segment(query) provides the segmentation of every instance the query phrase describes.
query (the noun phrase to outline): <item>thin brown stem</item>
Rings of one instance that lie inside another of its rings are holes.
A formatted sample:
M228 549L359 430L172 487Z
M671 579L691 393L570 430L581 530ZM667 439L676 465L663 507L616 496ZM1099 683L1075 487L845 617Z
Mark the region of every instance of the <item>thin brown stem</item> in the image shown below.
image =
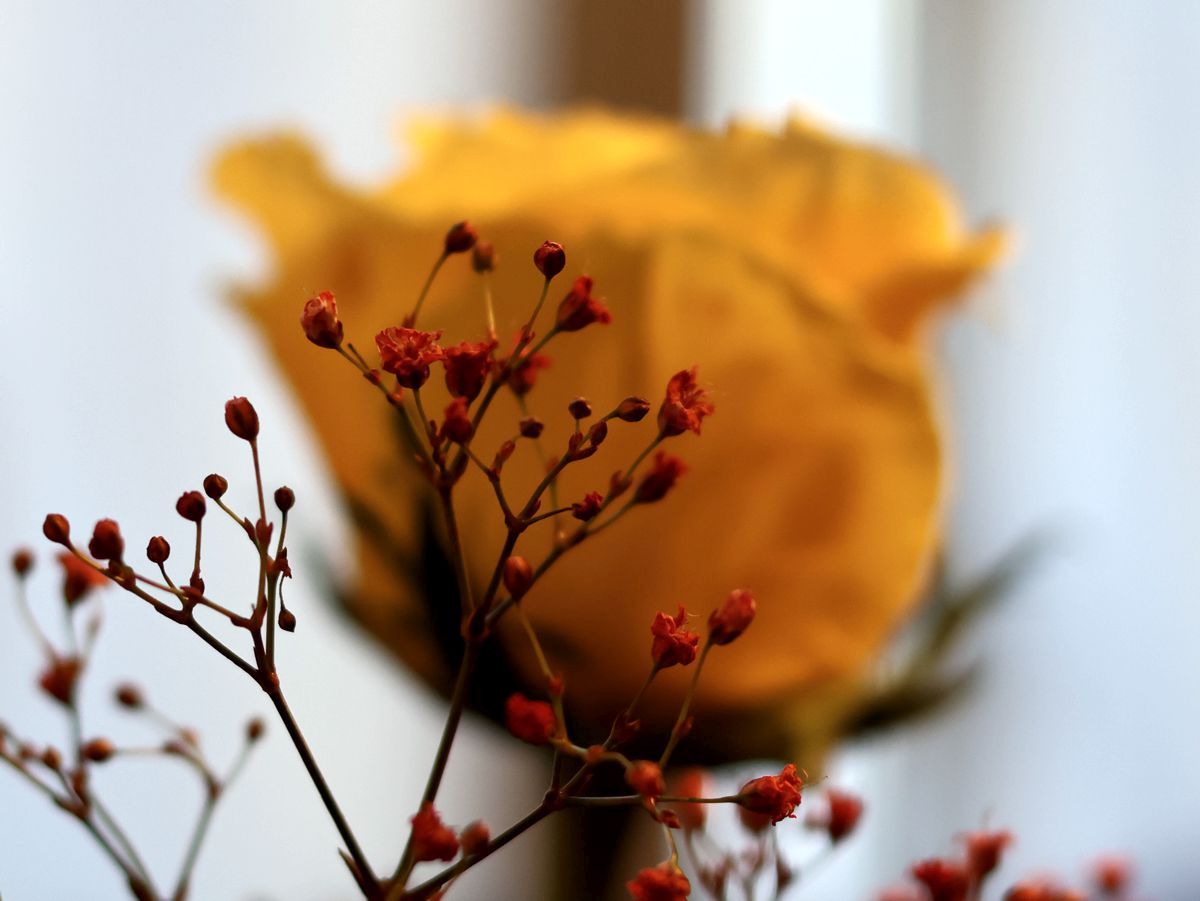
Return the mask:
M694 668L691 680L674 726L672 730L667 744L662 753L658 762L660 769L665 769L672 753L683 736L683 728L686 721L689 709L694 697L704 663L712 646L711 639L705 643Z

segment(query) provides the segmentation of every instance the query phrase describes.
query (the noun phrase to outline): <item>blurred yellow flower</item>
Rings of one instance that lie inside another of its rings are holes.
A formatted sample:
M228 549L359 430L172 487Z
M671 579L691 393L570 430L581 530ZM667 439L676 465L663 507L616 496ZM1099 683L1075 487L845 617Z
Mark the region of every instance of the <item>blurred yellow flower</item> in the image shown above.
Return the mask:
M856 683L915 603L939 535L942 462L922 328L938 305L951 300L996 259L1003 241L998 231L967 232L948 192L924 169L882 151L838 139L798 120L776 133L739 126L717 135L653 120L587 110L545 118L501 110L478 120L424 122L411 130L415 162L403 176L374 190L341 185L299 137L277 136L247 142L226 151L215 169L218 190L262 225L275 252L276 269L268 284L244 292L244 302L304 405L336 476L376 535L358 542L359 580L348 607L368 630L426 678L443 686L448 675L421 584L430 575L422 487L398 450L388 410L331 355L313 351L296 322L308 292L335 290L350 337L365 348L377 329L398 324L420 288L449 223L468 217L501 254L493 280L501 334L512 334L527 315L541 282L529 255L546 238L567 247L567 275L590 273L615 316L607 330L565 336L549 348L555 364L529 400L552 434L568 429L567 403L580 394L604 410L629 393L657 402L670 374L696 363L718 404L702 436L673 439L692 470L672 496L581 547L537 588L525 604L565 675L575 714L600 720L626 703L648 670L651 620L657 610L713 608L732 587L750 587L760 600L759 618L745 638L712 657L697 704L698 723L740 710L785 709ZM481 284L459 257L442 271L422 319L452 341L479 338L484 330ZM504 535L485 480L468 479L461 488L460 519L476 580L487 578ZM645 436L629 427L612 429L603 462L568 470L563 501L579 499L640 448ZM672 717L689 673L666 672L650 698L649 720ZM519 411L508 397L476 445L487 450L512 434ZM511 495L537 480L538 461L519 453L504 472ZM523 641L505 635L509 664L532 681L536 669ZM548 531L524 538L526 549L549 541Z

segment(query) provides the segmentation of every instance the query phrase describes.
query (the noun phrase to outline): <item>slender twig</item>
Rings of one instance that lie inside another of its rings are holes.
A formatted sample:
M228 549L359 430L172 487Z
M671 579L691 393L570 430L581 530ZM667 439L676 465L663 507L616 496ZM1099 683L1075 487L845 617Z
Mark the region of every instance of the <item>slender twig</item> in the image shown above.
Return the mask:
M658 762L660 769L665 769L672 753L684 735L682 731L687 718L689 709L694 697L703 666L712 646L711 637L704 645L692 673L692 677L678 715L667 744L662 753Z

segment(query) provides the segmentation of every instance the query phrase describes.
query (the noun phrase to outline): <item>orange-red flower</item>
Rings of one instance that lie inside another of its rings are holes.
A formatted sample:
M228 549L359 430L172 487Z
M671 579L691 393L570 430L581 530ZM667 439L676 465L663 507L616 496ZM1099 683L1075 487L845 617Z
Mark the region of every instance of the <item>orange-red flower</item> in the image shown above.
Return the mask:
M913 878L925 886L931 901L966 901L970 880L966 867L961 862L943 858L933 858L914 864L910 871Z
M658 423L661 434L666 437L676 436L690 430L700 435L702 419L714 412L715 406L711 401L706 390L697 383L697 366L678 372L669 380L664 400L660 407L658 415Z
M465 398L470 402L479 395L491 366L491 355L496 345L496 341L464 342L444 350L445 383L452 396Z
M593 278L583 275L576 279L571 289L561 302L556 315L556 325L559 330L569 332L578 331L594 323L607 324L612 321L612 315L602 301L592 296Z
M445 408L443 421L440 431L440 437L455 443L462 444L470 440L474 433L474 426L467 408L467 397L457 397Z
M688 665L696 658L699 635L687 629L687 615L685 609L681 604L677 615L673 617L660 611L656 615L651 627L653 638L651 653L655 666L661 669L676 665Z
M789 763L776 776L763 776L751 780L742 787L738 795L738 804L747 811L769 817L774 824L786 818L794 817L794 811L801 802L803 782L794 764Z
M444 824L431 802L426 804L411 818L412 828L412 843L414 860L418 862L438 860L449 861L455 857L459 849L459 840L454 831Z
M100 572L71 553L62 553L57 558L64 572L63 593L64 599L68 605L72 606L86 598L92 590L106 584L107 578Z
M650 469L639 483L634 496L635 503L652 503L660 500L673 489L679 478L688 470L681 458L659 450L655 455Z
M975 882L979 882L997 868L1003 853L1013 841L1013 835L1007 831L979 831L966 834L963 838L969 874Z
M863 800L858 796L844 791L831 788L825 793L828 807L825 828L831 840L837 843L853 832L861 818L864 808Z
M375 338L383 369L395 375L402 386L412 389L420 388L430 377L430 368L433 363L444 359L445 353L437 343L442 331L429 332L405 327L389 327L378 333Z
M689 881L679 868L667 860L655 867L642 869L626 886L634 901L684 901L690 893L691 886Z
M39 676L38 685L52 698L65 705L69 705L72 701L76 684L82 668L82 662L79 658L71 656L64 657L54 656Z
M507 700L505 706L505 723L510 732L516 737L531 744L540 745L548 743L555 733L557 726L554 712L550 703L530 699L520 693L513 693Z
M627 769L625 773L625 780L633 789L645 799L652 801L662 796L665 791L665 783L661 769L656 763L646 760L639 760L633 762Z
M300 320L304 332L309 341L318 346L326 348L336 348L341 346L344 334L344 327L338 315L336 298L332 292L323 291L308 299L304 306Z
M672 780L672 794L681 797L704 797L709 786L704 770L697 768L689 768L678 773ZM707 818L707 804L680 802L670 805L679 817L682 828L686 830L704 829Z
M720 607L713 611L708 620L709 639L713 644L724 645L734 641L747 629L754 619L756 611L756 601L751 591L744 589L735 589L726 598Z

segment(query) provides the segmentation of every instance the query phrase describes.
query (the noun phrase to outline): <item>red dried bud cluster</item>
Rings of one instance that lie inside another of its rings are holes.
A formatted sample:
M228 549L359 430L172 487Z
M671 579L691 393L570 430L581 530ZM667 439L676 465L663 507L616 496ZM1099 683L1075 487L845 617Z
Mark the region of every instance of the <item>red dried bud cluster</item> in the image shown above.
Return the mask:
M745 589L735 589L710 616L708 621L709 639L715 645L725 645L735 640L746 630L753 620L756 612L756 602L752 593Z
M676 616L672 617L662 612L657 613L651 627L653 638L651 653L655 666L660 669L676 665L688 665L696 658L699 635L686 628L687 613L682 604Z
M588 276L580 276L575 281L571 290L560 303L556 316L556 326L560 331L571 332L578 331L594 323L607 324L611 322L612 315L602 301L592 296L593 279Z
M665 791L665 782L660 768L656 763L646 760L640 760L632 763L625 771L625 781L642 797L649 800L655 800L661 797Z
M303 309L300 321L305 334L309 341L323 348L336 349L343 343L344 327L338 316L336 297L331 292L323 291L307 300Z
M967 870L961 862L943 858L933 858L915 864L910 871L913 878L924 885L931 901L966 901L970 880Z
M803 782L794 764L787 764L778 775L759 777L748 782L743 786L738 795L738 804L747 811L769 817L774 824L786 818L793 817L795 809L801 802L801 794Z
M442 331L427 332L405 327L390 327L377 334L375 340L384 370L395 375L400 385L412 389L420 388L429 379L431 364L445 359L445 353L437 343Z
M638 397L628 397L619 404L613 414L617 418L628 423L635 423L643 420L650 410L650 403L645 399Z
M658 422L660 433L665 437L676 436L690 430L700 435L702 419L714 412L715 408L707 393L697 382L697 367L678 372L669 381L664 400L659 409Z
M687 467L680 458L659 450L655 455L649 472L640 481L635 492L634 503L652 503L660 500L672 490L680 477L687 471Z
M862 799L856 795L832 788L827 791L827 816L825 822L825 829L832 842L837 843L853 832L861 818L864 808Z
M14 573L20 578L24 578L32 570L34 563L34 558L32 552L27 549L23 548L17 550L12 557L11 562Z
M417 814L411 818L412 828L412 843L413 859L417 862L440 860L445 861L452 860L458 852L459 846L458 838L450 828L444 825L432 804L426 802Z
M464 220L453 225L446 234L444 241L444 250L446 254L462 253L472 249L475 245L478 239L477 231L469 222Z
M704 771L697 768L691 768L683 771L674 777L672 785L672 794L682 797L704 797L708 789L708 781ZM696 830L704 828L707 818L707 805L696 803L676 803L671 806L680 820L681 827L686 830Z
M480 819L471 823L460 832L459 838L463 854L468 856L477 854L483 851L490 841L490 831L487 825Z
M577 397L568 404L568 412L574 419L579 420L589 417L592 413L592 408L589 402L583 397Z
M985 878L998 867L1003 853L1013 841L1013 835L1007 831L979 831L966 834L963 838L966 855L966 865L972 881L978 882Z
M591 491L586 495L582 501L571 504L573 517L584 522L592 521L600 512L603 502L602 496L599 492Z
M80 749L83 757L92 762L104 762L110 759L115 754L116 750L112 742L104 738L96 738L84 743Z
M135 710L142 708L144 705L144 697L140 688L134 684L128 683L123 683L116 688L114 692L114 696L117 703L121 706L128 709Z
M107 583L107 578L92 566L70 553L61 553L58 558L64 572L63 593L65 601L70 607L86 598L94 588L101 587Z
M98 560L120 560L125 551L125 540L121 536L121 527L112 519L102 519L91 532L91 539L88 543L88 552Z
M295 504L295 495L292 489L287 486L281 486L274 491L274 500L275 504L280 511L285 513L291 510Z
M503 583L510 594L515 598L520 598L527 592L533 581L533 569L530 563L524 558L516 554L506 559L503 570Z
M259 421L258 416L253 406L246 397L235 397L226 402L225 409L225 422L230 431L237 437L250 442L256 441L259 431Z
M554 712L550 703L530 699L519 693L513 693L505 702L505 725L513 735L521 740L534 745L544 745L554 736L557 726Z
M682 871L669 860L655 867L642 869L626 886L634 901L686 901L691 891L691 884Z
M470 441L474 434L474 426L468 412L467 399L459 396L444 409L444 420L439 433L442 438L458 444L464 444Z
M38 685L46 694L64 705L71 705L75 686L82 668L82 663L77 657L53 657L39 676Z
M202 520L206 512L206 503L204 495L197 491L185 491L176 502L176 510L179 515L186 520L197 523Z
M454 347L447 348L444 352L445 384L451 395L472 401L479 395L492 365L491 355L496 346L496 341L468 342L464 341Z
M472 257L472 268L478 273L490 272L494 270L498 261L498 257L492 244L488 242L478 241L474 247Z
M206 476L203 482L204 493L210 498L214 500L218 500L224 496L228 489L228 481L223 477L215 473Z
M565 267L566 259L565 250L560 244L550 241L546 241L535 250L533 258L536 267L547 279L551 279L561 272Z
M521 419L518 425L520 435L525 438L536 439L543 433L544 427L544 423L535 417L531 416L526 416Z
M162 536L154 536L149 541L146 550L146 555L150 562L161 565L169 558L170 552L170 546L167 540Z
M70 528L68 520L60 514L48 514L45 518L43 524L43 534L49 541L66 546L70 545Z

